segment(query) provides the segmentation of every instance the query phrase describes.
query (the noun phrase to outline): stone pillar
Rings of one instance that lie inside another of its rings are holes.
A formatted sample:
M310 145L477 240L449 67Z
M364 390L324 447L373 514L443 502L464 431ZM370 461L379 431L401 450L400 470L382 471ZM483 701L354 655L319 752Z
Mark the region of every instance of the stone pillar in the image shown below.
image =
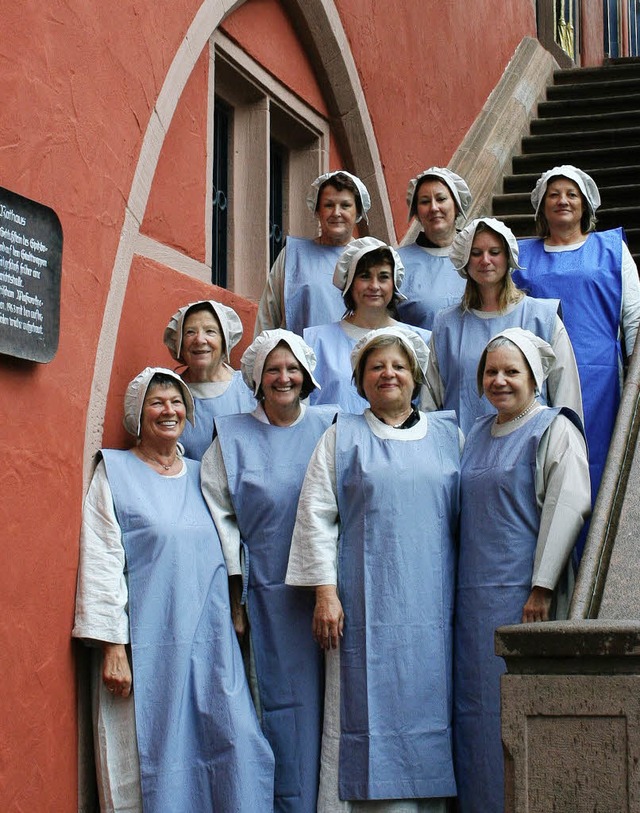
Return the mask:
M501 682L502 737L505 756L505 812L511 813L640 813L640 622L578 620L501 627L496 633L496 654L504 658L508 669Z

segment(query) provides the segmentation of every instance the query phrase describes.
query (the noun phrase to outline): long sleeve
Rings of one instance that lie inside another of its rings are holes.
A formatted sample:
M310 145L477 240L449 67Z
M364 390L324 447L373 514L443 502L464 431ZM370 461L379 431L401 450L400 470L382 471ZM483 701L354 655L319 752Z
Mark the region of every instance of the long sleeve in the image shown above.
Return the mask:
M129 626L127 610L128 592L124 571L125 567L125 553L122 541L122 534L116 516L104 462L100 461L92 479L84 504L80 543L80 559L77 585L75 619L72 635L78 638L124 644L129 643Z
M640 322L640 281L638 277L638 270L627 245L623 241L622 250L622 292L621 315L621 332L624 337L626 354L630 356L633 351Z
M320 585L337 584L337 549L339 534L339 521L335 464L336 428L333 424L321 437L311 457L303 483L298 506L285 582L290 585L311 587Z
M228 485L228 480L219 440L216 438L204 454L201 463L201 489L218 532L229 576L240 575L242 572L240 560L240 535Z
M551 343L556 356L556 361L547 379L547 389L550 406L565 406L570 408L578 414L580 418L584 420L580 379L577 365L572 345L565 327L561 319L557 316L553 338Z
M554 589L591 508L589 471L585 443L581 434L568 418L559 415L542 437L536 457L536 493L541 516L531 585Z
M426 373L426 385L422 387L421 392L420 409L426 412L442 410L444 401L444 386L440 375L435 347L433 332L429 345L429 356Z
M286 246L284 247L274 262L269 274L259 303L254 332L254 338L265 329L286 328L286 318L284 306L284 288L286 253Z

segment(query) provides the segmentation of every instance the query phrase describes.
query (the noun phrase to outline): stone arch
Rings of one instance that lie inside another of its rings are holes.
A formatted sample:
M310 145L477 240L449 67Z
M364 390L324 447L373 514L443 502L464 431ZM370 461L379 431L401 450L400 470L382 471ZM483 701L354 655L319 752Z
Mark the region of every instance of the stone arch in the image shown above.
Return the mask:
M95 452L100 448L105 410L120 320L138 233L143 220L161 150L182 92L199 56L221 21L245 1L204 0L194 17L175 55L155 104L144 136L127 203L98 342L86 422L83 465L85 488L88 484ZM390 242L395 240L391 209L372 125L349 44L333 0L282 0L318 71L321 86L331 112L331 123L336 132L345 156L355 171L367 184L374 202L369 218L371 231Z

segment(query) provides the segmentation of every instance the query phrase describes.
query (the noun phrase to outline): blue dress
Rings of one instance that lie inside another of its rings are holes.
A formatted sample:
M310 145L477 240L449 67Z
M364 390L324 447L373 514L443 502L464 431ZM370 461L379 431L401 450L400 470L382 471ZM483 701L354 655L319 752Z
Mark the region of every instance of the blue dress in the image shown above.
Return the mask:
M460 455L457 424L452 413L431 413L428 417L428 432L423 439L408 441L378 438L372 433L364 416L339 414L336 429L336 482L341 530L338 549L338 592L345 614L344 635L340 643L340 697L339 798L351 800L440 798L456 795L452 755L451 707L452 693L452 624L455 561L454 536L457 523Z
M310 457L318 440L335 416L336 407L310 407L299 423L284 427L263 423L251 415L226 416L218 421L218 435L234 510L242 541L248 552L248 591L247 604L264 732L275 753L275 810L281 813L306 813L316 808L319 775L324 683L322 652L311 636L315 597L313 592L296 589L284 584L299 494Z
M621 395L620 374L622 360L619 333L622 293L622 251L623 229L590 233L584 245L574 251L545 252L543 239L520 241L520 263L525 269L514 272L514 281L534 296L557 296L562 302L563 319L574 349L581 384L592 488L592 503L596 498L609 448Z
M160 476L129 451L103 450L103 456L125 551L136 726L144 813L182 813L193 810L211 813L272 811L273 756L256 719L230 614L226 570L219 539L199 487L199 464L186 459L187 473L178 479Z

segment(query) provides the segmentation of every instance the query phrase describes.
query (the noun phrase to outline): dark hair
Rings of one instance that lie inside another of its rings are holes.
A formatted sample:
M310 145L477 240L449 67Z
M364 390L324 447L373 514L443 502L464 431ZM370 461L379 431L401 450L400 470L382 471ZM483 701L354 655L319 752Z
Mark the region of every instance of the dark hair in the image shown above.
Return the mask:
M498 300L499 312L504 312L509 305L519 302L525 295L513 282L509 266L509 259L510 253L508 244L504 236L495 231L481 221L474 232L474 241L476 235L483 232L490 232L499 238L507 259L507 270L502 280L502 286ZM462 310L467 311L474 309L480 310L482 306L482 301L480 293L480 288L468 273L469 260L465 268L467 275L466 285L461 304Z
M407 359L414 382L414 388L412 394L412 401L419 395L422 384L422 380L423 375L416 357L408 351L405 345L399 337L391 335L383 335L377 337L370 342L362 353L353 372L352 379L360 396L366 399L366 395L362 386L363 376L367 361L370 354L374 351L384 347L396 346L400 348Z
M541 200L535 220L536 230L537 237L546 238L550 236L550 228L544 210L544 204L548 191L548 184L559 179L567 180L574 184L578 190L581 198L583 209L580 222L581 233L586 234L595 231L596 225L596 216L591 210L586 198L575 181L562 175L557 175L549 179L542 201Z
M349 287L343 294L343 299L346 309L343 318L348 315L355 312L356 308L352 293L353 280L361 274L369 270L375 266L384 264L390 266L393 278L395 279L395 263L392 253L388 247L380 247L366 253L357 262L352 283ZM395 288L395 281L394 282L392 298L386 309L393 318L397 318L397 304L401 300Z
M317 213L322 191L328 186L335 188L338 192L346 190L351 192L354 196L355 200L357 213L360 218L364 215L364 211L359 191L353 180L345 174L341 172L337 172L319 186L315 209Z
M274 350L280 347L283 347L290 351L295 358L303 375L303 381L300 394L300 399L302 400L308 397L311 392L316 388L308 372L298 359L288 343L284 339L274 346L265 359L265 364L268 357ZM256 397L259 401L264 401L265 396L260 382L257 392ZM264 366L263 368L263 375L264 373Z
M174 387L180 394L182 400L186 407L186 402L183 389L183 385L173 377L164 373L155 373L151 378L147 386L145 393L145 400L151 390L158 387L166 388L167 387Z

